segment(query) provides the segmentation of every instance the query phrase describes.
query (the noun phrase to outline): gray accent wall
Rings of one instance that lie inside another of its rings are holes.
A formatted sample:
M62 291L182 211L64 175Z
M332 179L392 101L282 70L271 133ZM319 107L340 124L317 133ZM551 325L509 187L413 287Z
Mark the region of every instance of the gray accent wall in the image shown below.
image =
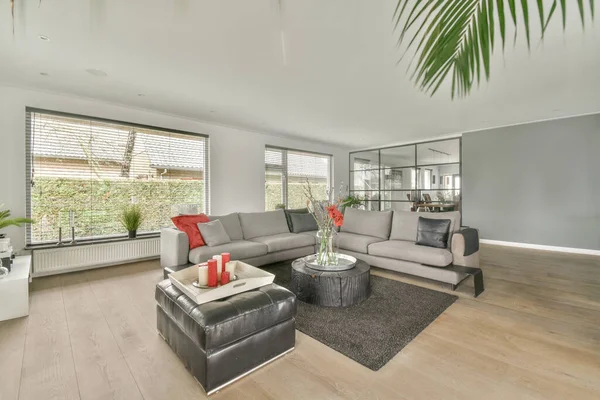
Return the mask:
M600 114L493 129L463 134L462 145L463 225L479 228L481 238L504 241L553 246L600 250Z

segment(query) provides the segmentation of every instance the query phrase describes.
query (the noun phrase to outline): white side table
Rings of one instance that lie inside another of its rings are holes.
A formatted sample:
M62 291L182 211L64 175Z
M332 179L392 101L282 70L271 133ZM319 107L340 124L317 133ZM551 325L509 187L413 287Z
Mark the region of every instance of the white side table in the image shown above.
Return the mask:
M19 256L14 259L11 272L4 278L0 279L0 321L26 316L29 314L29 279L31 268L31 255Z

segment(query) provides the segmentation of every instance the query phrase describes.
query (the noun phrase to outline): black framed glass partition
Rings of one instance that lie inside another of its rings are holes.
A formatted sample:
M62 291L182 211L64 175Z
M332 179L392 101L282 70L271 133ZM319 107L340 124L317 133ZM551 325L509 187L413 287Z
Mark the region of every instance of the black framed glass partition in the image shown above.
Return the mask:
M350 193L365 199L364 208L368 210L379 210L428 211L434 212L460 210L461 204L461 137L371 150L350 152Z

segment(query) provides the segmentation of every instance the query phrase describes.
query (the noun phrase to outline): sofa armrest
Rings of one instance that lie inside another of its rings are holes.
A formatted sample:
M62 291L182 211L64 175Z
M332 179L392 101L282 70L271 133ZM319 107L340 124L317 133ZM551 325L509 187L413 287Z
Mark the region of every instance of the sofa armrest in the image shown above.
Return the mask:
M171 267L187 264L189 255L189 240L186 233L173 228L161 228L160 253L160 263L162 268Z
M472 228L468 228L457 232L452 237L451 250L453 257L453 265L479 268L479 238L478 231Z

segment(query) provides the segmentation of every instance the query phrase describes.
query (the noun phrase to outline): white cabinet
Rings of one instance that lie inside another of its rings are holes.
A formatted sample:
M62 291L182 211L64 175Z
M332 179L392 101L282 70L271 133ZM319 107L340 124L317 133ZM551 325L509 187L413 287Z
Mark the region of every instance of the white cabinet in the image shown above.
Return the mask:
M5 277L0 280L0 321L26 316L29 314L29 279L31 268L31 255L16 257L13 261L12 271Z

